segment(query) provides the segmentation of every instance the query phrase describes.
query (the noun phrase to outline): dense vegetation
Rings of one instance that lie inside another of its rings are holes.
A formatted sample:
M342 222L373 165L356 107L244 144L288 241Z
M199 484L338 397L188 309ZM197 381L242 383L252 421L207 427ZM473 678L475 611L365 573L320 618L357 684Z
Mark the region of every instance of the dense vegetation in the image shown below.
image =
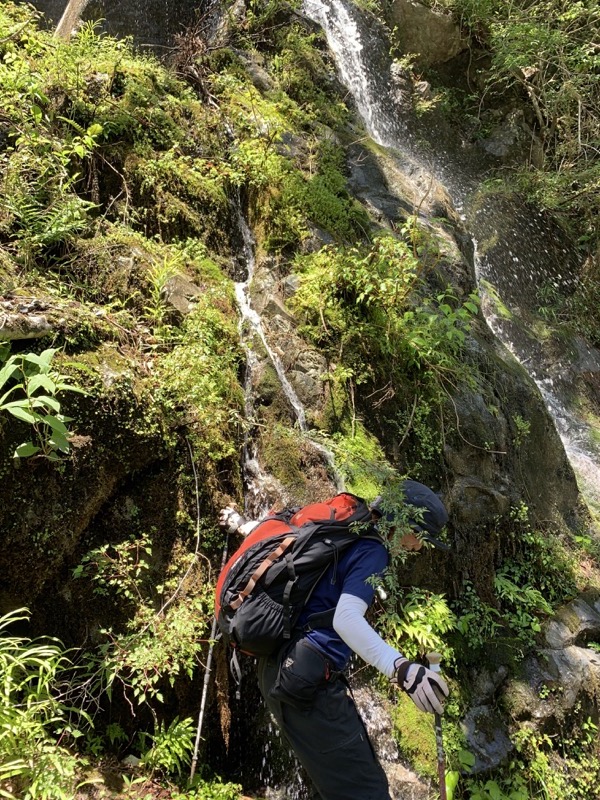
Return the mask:
M320 35L279 3L251 3L243 21L231 21L219 46L209 44L202 21L179 41L175 60L168 67L85 24L68 44L41 30L32 8L7 2L0 9L0 285L6 318L28 308L45 313L50 329L40 340L14 336L0 347L0 401L3 480L16 488L6 545L26 536L24 562L15 562L14 583L31 573L31 554L46 566L60 562L70 524L68 487L91 462L101 474L120 470L130 448L145 462L158 453L168 465L172 504L152 484L127 501L68 552L76 559L67 578L73 611L97 609L89 641L84 627L67 643L28 635L28 610L11 608L1 621L0 792L4 798L57 799L92 796L234 799L242 792L202 763L192 786L187 780L194 742L196 702L210 637L211 591L222 545L213 521L222 500L241 497L240 451L244 438L243 352L240 345L233 282L238 276L239 212L250 220L258 257L268 261L279 279L293 271L297 286L289 304L300 322L300 336L326 359L326 402L310 422L334 452L348 487L370 498L410 465L413 478L437 476L445 439L457 428L452 396L460 385L486 392L485 379L464 355L478 309L477 299L443 284L435 273L443 248L431 229L409 215L399 230L378 230L347 188L345 147L356 137ZM582 3L510 5L454 2L451 8L492 56L488 85L497 95L524 86L544 140L544 161L519 175L537 201L563 213L590 256L581 291L567 301L568 313L586 321L590 338L598 337L594 304L579 311L597 292L595 208L598 192L596 81L587 40L580 32L594 23L596 11ZM445 594L406 588L392 570L381 628L411 656L436 647L443 653L451 678L479 659L491 639L516 662L540 632L540 618L580 589L576 543L535 528L524 504L499 523L509 543L488 597L468 582L451 602ZM549 739L524 732L514 759L493 781L464 779L459 790L466 799L585 798L599 767L592 719L576 719L556 749ZM268 372L261 387L260 436L266 467L301 498L307 490L297 428L279 402ZM400 699L402 749L425 775L436 775L428 720L418 719ZM24 501L20 488L54 475L58 510L39 528L18 527ZM469 695L456 679L448 718L448 754L453 775L470 764L459 725ZM402 451L396 462L375 436L383 428ZM513 418L515 449L529 436L529 422ZM113 794L97 767L119 776ZM117 759L134 752L136 765L124 767ZM182 284L185 303L170 301ZM147 511L141 496L155 493Z

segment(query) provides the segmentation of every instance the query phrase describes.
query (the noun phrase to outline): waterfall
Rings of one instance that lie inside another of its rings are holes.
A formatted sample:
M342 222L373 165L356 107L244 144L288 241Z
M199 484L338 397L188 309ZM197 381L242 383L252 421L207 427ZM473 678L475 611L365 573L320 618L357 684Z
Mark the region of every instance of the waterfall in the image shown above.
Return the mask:
M475 271L487 323L494 334L524 367L536 383L552 418L578 480L579 487L588 503L600 508L600 447L594 440L590 427L568 400L569 389L564 380L558 380L544 367L541 359L532 356L531 345L535 338L522 318L532 315L539 289L540 278L557 288L568 288L573 279L569 277L575 266L568 251L558 241L552 245L547 220L524 210L512 220L513 226L498 231L498 208L486 201L485 206L460 217L469 227L475 251ZM335 58L341 82L348 88L367 131L374 141L387 149L413 179L416 172L431 173L429 183L435 182L446 190L459 213L473 206L473 195L481 181L467 164L467 157L457 149L458 155L453 154L446 140L435 140L425 152L412 132L398 92L393 91L395 75L382 25L345 0L304 0L303 13L323 28L329 47ZM495 316L487 287L489 283L513 316L513 323ZM591 350L581 355L582 362L591 364L593 371L600 371L600 353ZM477 244L486 238L494 239L497 243L491 256L480 253Z
M354 16L352 6L333 0L329 3L325 0L305 0L303 10L306 15L321 26L326 33L329 48L335 56L342 83L348 88L356 104L359 113L371 137L379 144L386 147L395 146L398 139L397 123L386 112L392 105L388 89L389 83L384 85L378 77L376 68L372 69L370 64L363 54L368 51L371 55L379 50L381 40L376 35L370 46L366 38L369 34Z

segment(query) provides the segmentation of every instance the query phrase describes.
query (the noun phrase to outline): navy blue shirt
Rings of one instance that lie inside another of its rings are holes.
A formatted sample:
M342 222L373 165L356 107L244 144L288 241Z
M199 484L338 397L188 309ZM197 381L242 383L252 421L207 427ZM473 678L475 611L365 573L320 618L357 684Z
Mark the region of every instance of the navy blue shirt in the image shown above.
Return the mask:
M381 576L390 561L388 551L382 543L372 539L360 539L341 555L337 565L332 564L319 582L301 614L298 624L305 624L310 614L321 613L336 607L342 593L354 595L370 605L374 595L373 579ZM319 648L333 663L340 671L346 667L352 653L350 649L332 627L311 630L306 638Z

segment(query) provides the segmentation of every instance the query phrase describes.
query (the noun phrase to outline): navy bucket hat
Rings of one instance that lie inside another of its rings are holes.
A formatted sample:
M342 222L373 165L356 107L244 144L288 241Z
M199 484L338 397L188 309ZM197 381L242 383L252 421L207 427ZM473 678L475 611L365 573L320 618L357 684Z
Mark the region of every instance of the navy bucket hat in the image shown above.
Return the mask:
M417 515L419 519L413 519L409 517L408 521L412 529L419 534L420 538L443 550L447 551L451 549L449 545L441 541L437 537L448 521L449 517L447 511L438 495L425 485L414 480L405 480L402 484L402 489L406 505L423 511ZM381 497L377 497L370 507L376 514L393 517L393 513L385 513L380 510Z

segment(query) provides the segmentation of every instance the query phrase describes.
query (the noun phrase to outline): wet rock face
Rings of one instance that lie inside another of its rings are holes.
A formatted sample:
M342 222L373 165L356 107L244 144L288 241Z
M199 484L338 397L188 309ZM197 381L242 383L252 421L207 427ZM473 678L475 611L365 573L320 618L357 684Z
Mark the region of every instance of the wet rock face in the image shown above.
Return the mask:
M440 14L413 0L395 0L388 5L387 16L391 27L397 26L397 34L403 53L418 54L418 63L422 65L431 65L449 60L466 48L467 42L461 35L460 30L449 15Z
M546 626L543 645L537 653L526 658L519 677L508 682L503 693L505 702L514 720L532 722L544 731L554 731L577 708L583 716L597 712L595 699L600 686L600 653L586 645L600 641L600 603L598 599L580 597L563 607Z
M136 2L124 3L117 0L91 0L83 13L83 20L102 20L102 28L111 35L118 37L133 36L135 44L156 49L159 53L167 46L172 44L174 35L181 32L185 26L190 24L194 19L195 8L203 5L177 0L136 0ZM45 14L51 26L57 24L67 4L67 0L34 0L33 5Z
M41 617L47 611L52 625L44 631L53 630L61 618L56 609L64 603L56 595L69 590L70 567L76 566L82 554L82 540L89 542L95 523L121 502L119 498L122 488L136 473L141 481L148 480L147 472L167 457L164 441L150 419L123 398L105 397L98 402L90 397L77 397L77 412L71 415L82 421L72 442L72 458L59 466L44 459L12 460L9 455L28 432L16 425L10 432L4 430L0 440L3 467L0 512L1 547L0 552L0 613L23 605L35 609L39 601ZM107 383L124 377L123 365L106 367L105 379ZM123 519L123 537L127 536L127 520ZM136 414L137 422L129 426L132 415ZM85 625L84 614L80 613L80 624ZM67 414L71 406L65 401ZM48 604L48 596L55 598Z

